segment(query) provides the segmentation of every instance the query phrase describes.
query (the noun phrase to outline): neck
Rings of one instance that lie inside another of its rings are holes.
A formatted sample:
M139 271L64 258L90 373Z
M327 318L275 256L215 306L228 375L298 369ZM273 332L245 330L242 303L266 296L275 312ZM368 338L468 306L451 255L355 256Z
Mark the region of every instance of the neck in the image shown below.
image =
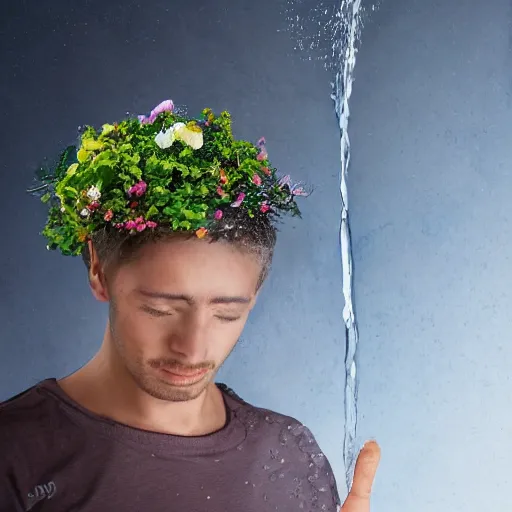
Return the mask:
M226 413L222 393L212 381L205 391L195 399L184 402L169 402L151 396L138 387L131 375L126 369L108 339L106 334L102 347L90 362L71 375L59 381L60 386L67 395L83 407L96 414L133 427L154 432L183 436L197 436L210 434L222 428L226 421Z

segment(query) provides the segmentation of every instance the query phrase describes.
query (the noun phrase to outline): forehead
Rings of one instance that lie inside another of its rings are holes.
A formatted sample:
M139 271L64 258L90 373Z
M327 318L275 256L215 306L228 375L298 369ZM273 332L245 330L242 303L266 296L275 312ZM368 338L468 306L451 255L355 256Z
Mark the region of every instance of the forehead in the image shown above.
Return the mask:
M115 280L117 285L127 292L139 288L166 293L177 293L204 299L219 296L243 295L252 297L256 293L261 270L261 263L257 257L226 243L195 239L176 240L151 243L139 249L136 258L119 268Z

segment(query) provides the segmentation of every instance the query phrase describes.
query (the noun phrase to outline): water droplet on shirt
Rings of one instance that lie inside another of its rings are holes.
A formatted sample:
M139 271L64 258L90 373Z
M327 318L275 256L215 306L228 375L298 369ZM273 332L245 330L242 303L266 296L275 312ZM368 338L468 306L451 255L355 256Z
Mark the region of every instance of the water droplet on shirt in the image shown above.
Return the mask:
M284 458L282 459L281 459L280 463L283 464L284 464L285 460Z
M207 500L211 499L210 498L210 496L207 496Z
M238 447L237 445L237 450L240 451L244 450L243 449L243 445L239 445Z
M250 483L247 481L246 480L245 485L248 485Z
M267 494L264 494L263 497L264 501L268 501L268 497Z
M264 465L263 468L266 472L267 471L270 469L270 466L266 465Z
M271 448L270 452L271 456L271 459L276 459L278 454L279 454L278 450L272 450Z
M269 478L270 481L273 482L277 481L278 477L278 475L277 471L272 472Z

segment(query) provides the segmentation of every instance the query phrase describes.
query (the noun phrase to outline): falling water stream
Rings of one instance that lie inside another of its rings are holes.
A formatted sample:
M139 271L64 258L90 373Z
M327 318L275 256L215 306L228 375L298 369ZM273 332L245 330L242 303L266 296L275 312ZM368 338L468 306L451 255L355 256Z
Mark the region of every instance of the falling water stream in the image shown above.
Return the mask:
M319 54L318 59L324 61L326 67L336 75L332 84L332 97L340 128L341 170L340 176L341 210L340 241L342 272L342 291L344 298L343 320L344 324L345 363L344 412L344 431L343 456L347 489L350 489L358 448L356 444L358 383L357 382L356 367L358 340L358 332L353 299L353 271L348 195L348 172L350 160L350 142L348 130L349 112L349 100L351 96L354 70L363 16L368 12L361 6L361 0L343 0L337 4L320 0L312 2L306 19L304 15L305 0L291 0L292 13L300 7L302 11L302 17L296 14L288 18L298 40L297 49L308 52L312 50ZM375 10L377 5L373 4L370 10ZM307 60L311 60L311 55L306 55ZM323 49L326 55L321 55Z

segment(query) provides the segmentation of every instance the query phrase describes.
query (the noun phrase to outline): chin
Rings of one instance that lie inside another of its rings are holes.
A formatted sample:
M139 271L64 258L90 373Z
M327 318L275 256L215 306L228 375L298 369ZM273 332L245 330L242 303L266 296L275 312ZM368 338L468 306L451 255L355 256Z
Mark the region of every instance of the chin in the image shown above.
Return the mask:
M172 402L183 402L193 400L202 395L210 384L212 376L208 373L198 382L190 385L182 386L174 385L162 379L146 376L146 378L141 379L137 379L137 383L141 389L151 396L160 400Z

